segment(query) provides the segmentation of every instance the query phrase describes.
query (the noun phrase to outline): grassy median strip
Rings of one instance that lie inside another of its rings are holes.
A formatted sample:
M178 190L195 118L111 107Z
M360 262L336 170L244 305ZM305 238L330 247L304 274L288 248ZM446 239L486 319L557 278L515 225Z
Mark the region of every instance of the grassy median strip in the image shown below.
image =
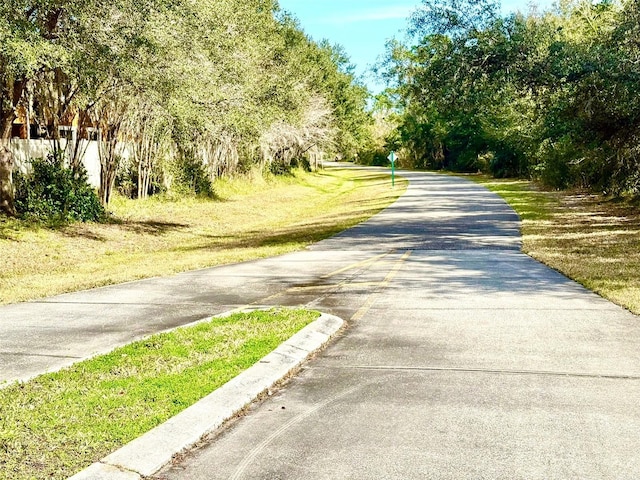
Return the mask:
M575 280L606 298L640 315L640 205L637 199L613 199L585 193L546 191L538 188L529 181L499 180L475 176L473 178L500 195L516 210L522 219L523 247L524 252Z
M111 353L82 362L56 373L43 375L26 383L14 384L0 390L0 479L62 479L74 474L178 413L207 395L252 365L302 328L319 317L319 313L305 310L276 309L236 314L154 336L115 350Z
M215 185L217 200L192 198L174 199L159 197L142 200L115 199L110 206L115 220L112 224L75 224L58 228L49 228L14 220L0 219L0 250L3 260L0 276L0 304L29 300L61 293L223 264L276 255L301 249L313 242L323 239L363 221L392 203L406 188L406 181L400 179L392 190L389 173L382 171L333 167L314 173L295 172L292 176L228 180L218 181Z

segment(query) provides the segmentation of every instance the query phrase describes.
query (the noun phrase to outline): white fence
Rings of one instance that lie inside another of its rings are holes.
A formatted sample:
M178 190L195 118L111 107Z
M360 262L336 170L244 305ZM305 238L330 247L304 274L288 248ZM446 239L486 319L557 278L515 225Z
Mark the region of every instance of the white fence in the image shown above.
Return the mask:
M11 147L16 164L16 168L23 172L27 172L30 164L30 159L39 158L45 158L53 149L53 141L44 139L28 140L15 138L11 140ZM80 151L85 153L82 158L82 162L87 171L89 184L98 189L100 183L100 163L98 153L98 141L81 140ZM60 142L61 148L65 149L67 145L67 140L61 138ZM69 144L69 149L73 146Z

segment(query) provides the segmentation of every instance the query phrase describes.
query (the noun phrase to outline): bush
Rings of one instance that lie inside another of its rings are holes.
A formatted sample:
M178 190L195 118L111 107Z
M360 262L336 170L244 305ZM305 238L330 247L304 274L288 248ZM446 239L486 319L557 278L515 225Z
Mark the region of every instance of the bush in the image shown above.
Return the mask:
M544 184L555 189L564 189L570 186L574 186L574 181L571 166L579 155L575 146L569 137L564 136L556 141L548 139L544 140L541 144L537 155L540 162L534 167L533 172L538 179Z
M379 149L372 149L361 153L358 158L358 163L365 165L374 166L378 166L385 167L391 165L388 158L389 152L385 150Z
M302 157L296 158L292 161L291 166L293 168L299 168L306 172L311 172L312 170L311 164L309 158L306 156L300 156Z
M523 166L525 163L519 155L516 152L503 149L491 152L488 166L490 173L496 178L515 178L523 176L525 174Z
M32 159L30 174L16 174L15 186L16 190L15 200L17 213L25 218L35 219L41 221L98 221L104 217L105 212L94 189L88 184L86 171L75 172L65 167L60 155L51 154L45 159Z
M169 172L173 179L171 189L176 193L183 195L194 195L214 198L213 186L208 174L202 162L195 158L186 156L186 157L173 161L169 166Z
M133 199L137 197L138 173L137 169L130 159L125 159L119 163L119 165L116 176L115 186L119 194L127 198Z
M122 160L119 164L118 170L116 175L115 186L119 194L127 198L134 199L138 198L138 186L140 181L138 169L138 166L130 157ZM152 169L147 195L154 195L166 192L166 188L163 182L163 170L160 161L159 165L155 165Z
M279 160L275 160L268 164L269 173L278 176L291 175L293 167L291 164L288 164L283 161Z

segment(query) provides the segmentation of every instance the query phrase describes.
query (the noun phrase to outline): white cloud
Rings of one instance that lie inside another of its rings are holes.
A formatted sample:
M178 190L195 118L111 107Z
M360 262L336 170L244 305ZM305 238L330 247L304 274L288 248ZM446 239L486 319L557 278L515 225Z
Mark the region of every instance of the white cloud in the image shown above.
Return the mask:
M362 10L362 11L346 13L343 15L336 15L323 18L324 22L334 24L346 24L364 22L379 21L405 19L409 17L415 9L415 6L407 5L402 5L398 6L393 6Z

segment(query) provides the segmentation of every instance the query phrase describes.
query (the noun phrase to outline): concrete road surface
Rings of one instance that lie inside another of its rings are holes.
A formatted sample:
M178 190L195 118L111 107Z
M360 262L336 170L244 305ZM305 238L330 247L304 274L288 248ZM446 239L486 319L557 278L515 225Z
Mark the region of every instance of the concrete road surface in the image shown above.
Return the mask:
M365 227L358 227L309 251L253 262L196 271L170 277L152 279L48 298L43 300L0 307L0 383L26 379L41 373L60 369L96 353L106 352L149 334L179 326L238 307L268 303L316 304L336 290L338 285L379 261L379 254L400 248L436 247L445 248L454 241L455 233L466 224L468 231L463 241L465 247L498 245L518 248L517 217L498 198L471 183L440 176L411 175L414 184L403 200ZM348 319L359 306L344 297L341 305L334 305L330 310ZM450 193L458 197L454 213L447 198Z
M301 260L301 267L289 266L300 278L299 286L276 293L271 303L308 304L351 320L349 330L282 390L185 457L156 475L155 479L572 479L640 479L640 326L639 319L519 252L518 219L500 199L467 181L435 175L412 173L410 190L396 205L363 225L315 246L312 251L288 257ZM350 268L315 279L308 273L320 271L318 262L338 267L345 256L353 262Z
M519 252L520 244L518 217L496 196L468 181L434 174L405 173L412 185L396 204L364 224L302 252L280 257L85 292L0 309L0 379L20 378L60 366L145 334L243 305L307 305L349 320L349 329L285 387L196 450L156 475L156 479L491 479L640 478L640 326L637 318Z

